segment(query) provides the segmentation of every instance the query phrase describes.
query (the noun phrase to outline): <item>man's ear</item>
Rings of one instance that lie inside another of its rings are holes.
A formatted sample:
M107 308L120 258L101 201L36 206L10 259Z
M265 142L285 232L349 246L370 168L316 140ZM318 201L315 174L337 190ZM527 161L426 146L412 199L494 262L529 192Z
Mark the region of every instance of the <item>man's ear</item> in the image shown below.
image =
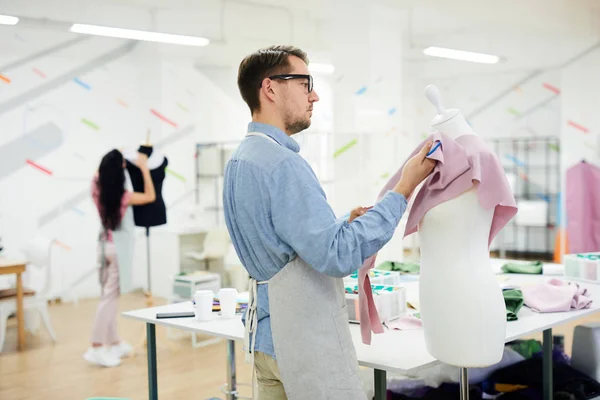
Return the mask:
M265 78L261 87L261 90L264 95L269 101L274 102L276 97L276 86L272 80L268 78Z

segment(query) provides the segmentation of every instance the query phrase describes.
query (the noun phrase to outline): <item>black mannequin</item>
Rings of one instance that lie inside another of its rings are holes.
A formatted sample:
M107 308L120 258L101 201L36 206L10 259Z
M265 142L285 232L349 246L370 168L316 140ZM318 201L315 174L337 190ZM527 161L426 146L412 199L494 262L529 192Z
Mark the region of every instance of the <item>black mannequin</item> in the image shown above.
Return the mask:
M158 167L150 168L150 173L155 189L156 195L156 199L152 204L133 206L134 220L136 226L145 227L151 227L166 224L167 221L166 208L162 195L162 185L165 178L165 169L168 164L168 160L165 156L163 161ZM134 191L139 192L144 192L144 183L141 171L136 165L128 160L126 160L126 167L130 176ZM141 145L137 151L147 155L149 159L153 152L152 146Z

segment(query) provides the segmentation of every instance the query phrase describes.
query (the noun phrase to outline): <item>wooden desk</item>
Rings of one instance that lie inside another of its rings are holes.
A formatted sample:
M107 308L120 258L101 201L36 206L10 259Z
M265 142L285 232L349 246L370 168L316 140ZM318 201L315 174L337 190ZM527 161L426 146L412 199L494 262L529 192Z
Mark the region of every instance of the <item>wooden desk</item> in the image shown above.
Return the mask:
M22 279L22 275L26 268L26 262L22 260L13 260L2 257L0 257L0 275L11 274L16 274L17 278L16 282L17 294L17 312L18 334L18 350L21 351L24 349L25 343L24 317L23 302L24 292Z

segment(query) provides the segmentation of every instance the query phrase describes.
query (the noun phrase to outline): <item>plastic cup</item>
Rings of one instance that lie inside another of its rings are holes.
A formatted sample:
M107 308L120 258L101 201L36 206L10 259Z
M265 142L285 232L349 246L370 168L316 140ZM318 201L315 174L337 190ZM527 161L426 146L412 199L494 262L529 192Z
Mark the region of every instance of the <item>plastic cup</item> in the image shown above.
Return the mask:
M209 290L197 290L194 295L195 305L195 318L200 321L207 321L213 319L212 310L214 295L213 291Z
M225 318L231 318L235 317L236 311L238 291L234 288L222 288L219 292L219 297L221 312L221 316Z

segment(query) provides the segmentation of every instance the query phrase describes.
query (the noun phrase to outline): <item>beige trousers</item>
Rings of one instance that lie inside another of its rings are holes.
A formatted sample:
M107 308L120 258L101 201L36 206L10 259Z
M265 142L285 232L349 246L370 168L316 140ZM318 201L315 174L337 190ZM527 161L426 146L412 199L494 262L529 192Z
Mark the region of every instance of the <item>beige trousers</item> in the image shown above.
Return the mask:
M256 373L256 378L258 390L258 400L287 400L283 385L281 381L279 369L276 361L272 356L259 352L254 352L254 365Z

